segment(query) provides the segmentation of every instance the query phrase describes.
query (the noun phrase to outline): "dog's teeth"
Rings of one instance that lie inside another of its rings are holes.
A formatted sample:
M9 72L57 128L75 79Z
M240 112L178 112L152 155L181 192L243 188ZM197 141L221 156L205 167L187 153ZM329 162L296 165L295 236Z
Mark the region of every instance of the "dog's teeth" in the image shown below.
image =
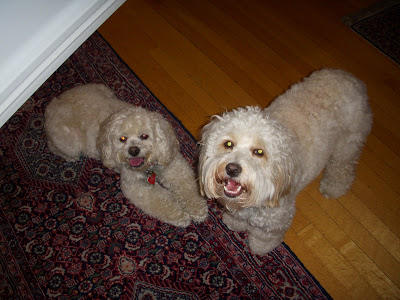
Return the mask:
M238 193L241 189L243 187L239 186L234 190L230 189L226 186L224 186L224 190L231 193Z
M237 182L233 180L229 179L226 181L226 185L224 187L224 191L226 196L233 198L239 196L242 192L242 186Z

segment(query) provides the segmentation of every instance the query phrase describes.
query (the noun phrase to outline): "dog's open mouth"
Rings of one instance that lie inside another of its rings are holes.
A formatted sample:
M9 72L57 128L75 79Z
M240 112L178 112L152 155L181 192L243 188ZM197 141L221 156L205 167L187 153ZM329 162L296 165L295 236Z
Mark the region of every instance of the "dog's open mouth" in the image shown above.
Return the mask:
M231 198L235 198L242 194L243 190L241 184L231 179L227 179L225 182L224 190L224 194L228 197Z
M142 157L133 157L135 158L130 158L129 161L130 166L131 166L135 168L137 168L143 165L145 161L146 160Z

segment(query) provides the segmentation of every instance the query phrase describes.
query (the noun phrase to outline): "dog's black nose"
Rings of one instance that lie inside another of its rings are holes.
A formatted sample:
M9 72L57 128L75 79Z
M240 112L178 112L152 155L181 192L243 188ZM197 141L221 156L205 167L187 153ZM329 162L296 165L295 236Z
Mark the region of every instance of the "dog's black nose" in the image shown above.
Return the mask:
M232 177L237 177L242 171L242 169L240 165L235 163L228 163L225 168L228 175Z
M132 156L137 156L140 152L140 148L137 147L137 146L133 146L129 148L128 153Z

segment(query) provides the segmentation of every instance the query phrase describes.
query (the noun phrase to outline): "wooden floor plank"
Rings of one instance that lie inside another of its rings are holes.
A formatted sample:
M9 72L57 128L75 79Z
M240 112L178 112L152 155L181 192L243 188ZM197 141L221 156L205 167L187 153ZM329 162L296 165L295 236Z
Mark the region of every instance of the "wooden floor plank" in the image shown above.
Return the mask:
M342 197L342 198L338 200L343 206L361 225L364 229L358 230L353 228L352 230L356 230L359 235L363 238L363 231L367 230L399 263L400 261L400 241L398 237L385 225L383 221L369 210L362 202L361 200L352 193L349 193L346 197Z
M333 200L329 205L329 209L326 213L320 206L320 203L314 202L308 193L302 193L298 198L297 205L298 209L310 220L312 224L326 239L362 277L382 298L388 291L392 291L393 295L399 292L397 287L384 273L368 256L364 251L368 249L362 249L349 237L345 231L346 224L340 220L345 213L340 204L335 207L341 210L333 220L328 213L332 213L335 209ZM385 268L387 272L390 272L391 278L399 283L398 277L399 265L389 253L379 261L381 266L384 264L384 259L390 259L395 269ZM315 187L312 191L316 191Z
M301 211L297 210L294 218L292 224L291 229L296 233L298 233L312 223L310 221Z
M381 138L373 133L371 133L368 138L368 141L366 147L372 150L378 156L381 161L381 164L383 164L387 165L395 170L396 173L400 172L400 156L394 151L392 151L384 141L380 139Z
M337 228L331 230L341 230L343 234L347 235L346 243L349 244L349 239L357 245L368 257L368 262L370 265L370 260L374 261L377 266L398 286L400 286L400 264L398 260L399 254L395 251L398 246L398 239L394 238L392 233L382 222L370 215L369 218L374 220L374 226L381 229L372 232L368 231L359 220L354 217L342 204L352 200L348 199L353 197L353 201L357 201L356 197L350 193L341 198L342 202L335 199L325 199L318 191L318 182L312 182L305 190L311 198L315 200L316 202L326 215L330 217L335 224L332 228ZM338 236L337 231L332 235ZM324 225L328 222L324 220ZM381 245L381 241L385 244ZM389 246L388 250L385 246ZM393 285L393 289L397 288Z
M332 272L327 267L315 254L299 236L291 228L286 235L285 241L294 252L302 257L302 262L305 264L310 266L309 271L313 274L318 274L319 281L323 287L327 290L331 292L330 296L334 299L352 299L346 289L340 281L336 278L336 274Z
M153 39L158 41L159 47L162 47L166 53L177 60L179 66L192 78L208 93L212 95L224 107L230 109L244 102L251 104L257 104L252 98L211 60L189 42L178 32L173 29L172 26L163 19L156 17L156 12L144 3L143 5L138 5L141 9L141 14L133 14L133 16L138 22L143 22L146 33ZM162 27L166 28L162 33L157 29Z
M361 157L360 161L366 165L372 170L389 186L391 190L397 194L400 194L400 167L398 170L395 166L387 164L384 160L380 158L378 154L373 151L370 147L366 146L363 151Z
M313 250L316 255L323 263L327 267L329 271L335 274L335 278L346 288L345 294L355 299L377 299L379 298L378 294L362 277L354 268L323 236L318 229L310 225L298 234L300 237L309 248Z
M213 100L191 77L183 70L176 66L173 60L164 52L158 48L150 52L152 56L160 65L165 71L169 73L172 78L187 92L198 105L202 112L186 112L192 116L200 115L199 116L204 115L204 112L211 116L215 113L221 109L220 105ZM208 119L200 121L206 123ZM183 105L184 107L184 102L179 101Z
M373 181L374 177L369 178L364 181L358 178L354 182L351 190L368 208L383 221L386 226L398 236L400 236L400 211L396 209L391 208L391 206L396 206L394 198L387 200L386 196L390 198L393 195L397 198L397 194L393 194L386 186L381 187ZM364 178L373 173L361 164L358 167L358 174Z

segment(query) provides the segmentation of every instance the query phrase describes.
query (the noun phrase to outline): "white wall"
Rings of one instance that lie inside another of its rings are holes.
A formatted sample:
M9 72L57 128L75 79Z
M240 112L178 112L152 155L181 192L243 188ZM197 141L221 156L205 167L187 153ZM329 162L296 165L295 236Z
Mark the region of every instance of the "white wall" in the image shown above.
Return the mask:
M0 127L4 124L7 120L36 90L112 13L126 0L0 0Z

